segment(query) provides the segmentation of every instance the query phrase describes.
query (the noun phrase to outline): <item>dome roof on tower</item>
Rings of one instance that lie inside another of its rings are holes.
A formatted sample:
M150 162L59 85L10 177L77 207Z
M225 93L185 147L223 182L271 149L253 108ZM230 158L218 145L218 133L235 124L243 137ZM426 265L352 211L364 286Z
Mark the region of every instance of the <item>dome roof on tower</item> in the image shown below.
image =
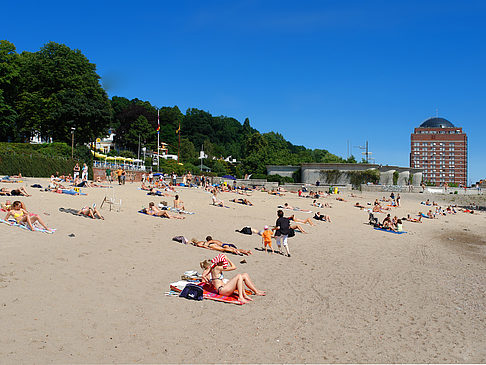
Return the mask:
M449 121L443 118L433 117L434 118L430 118L423 122L420 126L420 128L455 128L455 126Z

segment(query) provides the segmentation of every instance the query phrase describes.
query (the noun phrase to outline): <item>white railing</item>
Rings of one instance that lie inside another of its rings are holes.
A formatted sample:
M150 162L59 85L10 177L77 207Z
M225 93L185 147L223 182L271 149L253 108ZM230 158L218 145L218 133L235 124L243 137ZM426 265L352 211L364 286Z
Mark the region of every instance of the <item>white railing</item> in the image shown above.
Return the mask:
M93 167L98 168L102 168L106 169L109 168L113 170L120 168L120 167L126 169L124 170L141 171L151 171L151 167L147 167L143 165L139 165L126 163L114 163L102 161L93 161Z

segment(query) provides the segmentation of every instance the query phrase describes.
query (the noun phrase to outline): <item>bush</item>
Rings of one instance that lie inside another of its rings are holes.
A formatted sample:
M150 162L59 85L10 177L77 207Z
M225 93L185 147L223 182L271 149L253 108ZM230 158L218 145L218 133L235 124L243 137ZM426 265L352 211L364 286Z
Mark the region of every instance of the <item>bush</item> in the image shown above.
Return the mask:
M79 146L74 149L74 159L71 158L71 147L65 143L35 144L21 143L0 143L0 174L15 175L20 172L23 176L40 177L48 177L57 172L61 174L68 174L73 172L73 167L77 161L79 164L86 162L90 168L89 174L92 176L92 155L87 146Z
M357 189L361 189L361 184L371 183L375 184L379 182L380 176L380 174L378 170L370 169L369 170L359 171L348 171L347 174L353 187Z

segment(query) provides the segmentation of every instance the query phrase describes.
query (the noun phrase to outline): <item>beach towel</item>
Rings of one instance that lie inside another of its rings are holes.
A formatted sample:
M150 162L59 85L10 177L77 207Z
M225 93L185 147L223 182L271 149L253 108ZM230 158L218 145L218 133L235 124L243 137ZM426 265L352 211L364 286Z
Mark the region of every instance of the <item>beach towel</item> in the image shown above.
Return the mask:
M245 304L240 302L236 293L235 293L230 296L226 296L218 294L216 289L210 284L201 282L196 285L203 287L203 298L206 299L222 302L239 305ZM170 284L170 288L172 292L180 293L189 282L184 280L179 281ZM249 295L253 294L247 290L246 293Z
M403 234L408 232L404 231L399 232L383 228L375 227L373 228L376 230L378 230L387 232L397 234Z
M11 220L7 221L3 219L0 219L0 222L6 224L10 226L13 226L25 229L29 231L31 231L29 227L26 225L18 223L15 221ZM33 223L34 231L46 233L51 234L55 232L57 230L55 229L51 229L51 231L45 229L41 227L39 227L34 224Z
M60 189L60 192L64 194L75 195L87 195L86 193L78 192L72 189L68 190L69 189Z
M431 218L428 216L422 213L421 215L423 218L432 219L434 218Z
M301 209L297 207L290 209L291 208L287 208L283 206L280 205L276 208L287 210L296 211L306 213L312 213L312 211L311 210Z
M192 212L191 212L177 208L171 207L163 204L159 204L158 207L163 210L167 210L178 213L183 214L185 214L192 215L196 213Z

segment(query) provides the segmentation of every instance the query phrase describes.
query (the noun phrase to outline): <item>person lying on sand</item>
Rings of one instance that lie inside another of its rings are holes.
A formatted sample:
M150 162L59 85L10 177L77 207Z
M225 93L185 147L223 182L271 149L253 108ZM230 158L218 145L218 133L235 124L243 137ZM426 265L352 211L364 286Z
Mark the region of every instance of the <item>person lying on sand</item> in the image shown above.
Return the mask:
M361 203L357 202L356 202L354 206L355 207L357 207L361 209L365 209L365 207L359 204Z
M11 216L19 224L27 225L32 231L34 230L33 223L37 222L48 231L51 231L39 216L30 214L25 210L21 208L21 201L13 201L11 208L7 213L5 219L7 222Z
M0 195L15 196L23 196L30 197L31 195L26 191L25 187L20 187L16 189L1 188L0 191Z
M245 285L253 292L257 295L262 296L266 295L266 292L257 289L247 273L238 274L226 283L223 280L223 271L232 271L236 269L236 266L224 255L217 255L223 257L212 259L214 260L205 260L200 263L201 268L204 270L202 274L202 280L207 283L212 285L219 295L231 296L237 289L240 302L245 303L252 300L245 292Z
M407 214L407 217L404 217L400 220L405 221L406 221L418 223L422 223L422 218L421 211L418 216L420 217L418 219L414 218L409 214Z
M90 217L94 219L97 217L100 219L104 220L104 218L97 209L95 204L94 203L92 207L86 206L81 209L76 213L79 215L84 215Z
M252 254L251 250L238 249L234 244L228 243L224 243L218 240L213 239L211 236L207 236L206 239L206 243L208 246L211 245L217 245L223 248L227 248L229 247L234 249L240 254L248 255Z
M321 215L320 212L316 212L313 218L317 220L329 222L331 222L330 216L328 215Z
M340 197L337 197L336 200L344 202L346 202L348 201Z
M306 218L305 220L300 219L295 217L295 215L291 215L291 216L287 218L289 218L289 220L299 223L309 224L309 225L313 226L315 225L310 218Z
M173 215L170 215L167 211L163 211L157 208L153 202L150 202L148 208L143 208L143 212L149 215L157 216L165 218L174 219L185 219L185 217Z
M252 206L254 205L247 199L243 198L236 198L229 201L245 205Z
M289 227L295 230L299 230L301 233L305 234L309 233L307 232L302 228L303 227L297 224L290 224L290 226Z
M191 244L192 244L197 247L224 252L231 253L242 256L244 255L243 253L239 252L239 250L233 247L227 245L226 244L224 248L223 246L215 243L209 243L208 245L207 241L198 241L197 239L193 238L191 240Z

